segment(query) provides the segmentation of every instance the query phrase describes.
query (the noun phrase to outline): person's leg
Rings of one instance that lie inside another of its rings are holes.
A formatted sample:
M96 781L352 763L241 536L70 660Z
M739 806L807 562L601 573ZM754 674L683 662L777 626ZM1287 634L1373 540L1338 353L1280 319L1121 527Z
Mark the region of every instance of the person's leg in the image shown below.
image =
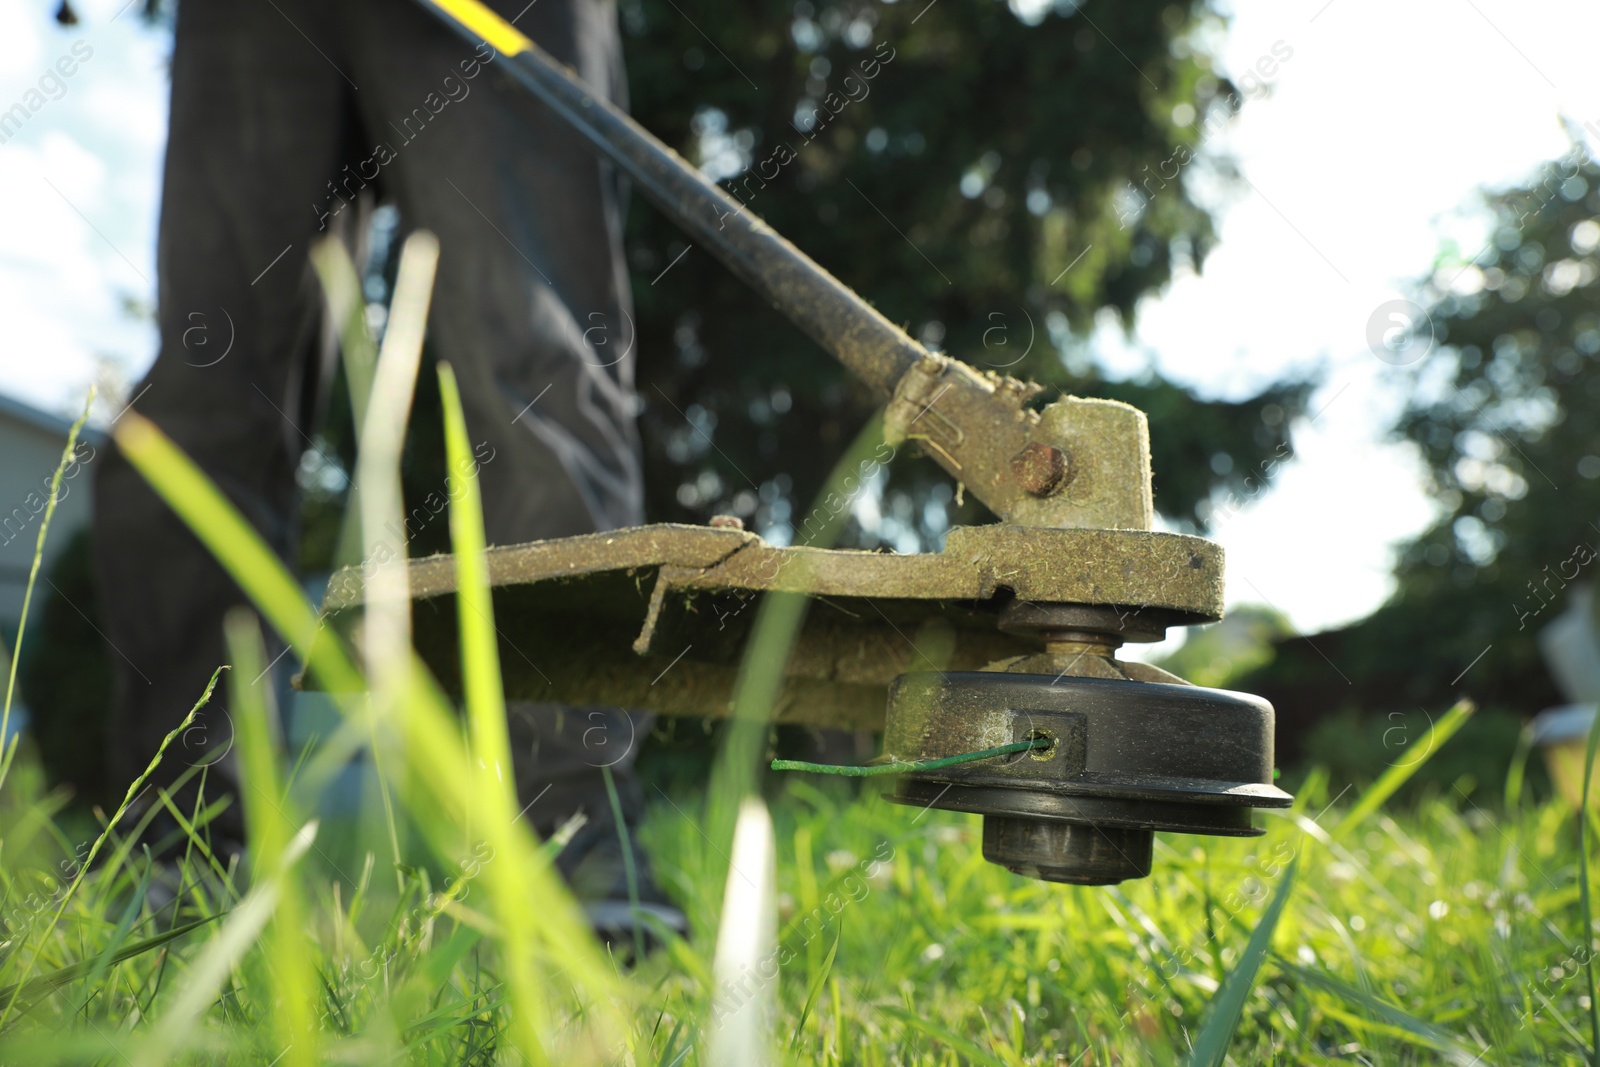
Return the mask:
M549 839L577 812L585 814L586 826L579 846L595 837L616 835L603 770L610 769L625 819L632 826L642 809L644 799L632 766L642 738L639 730L648 728L648 717L611 708L513 702L508 708L508 725L522 803L528 805L525 817L542 838ZM617 884L589 871L590 884L574 885L580 896L600 896ZM569 879L577 877L581 847L558 859L558 865Z
M180 5L173 63L172 107L158 246L160 350L157 361L132 394L132 409L151 419L202 467L279 553L290 552L294 531L294 472L308 441L302 416L320 302L305 257L320 222L311 205L323 203L346 126L344 77L307 39L336 55L319 3L279 0L279 7L250 0L208 0ZM214 669L228 660L221 632L222 617L245 599L208 552L115 449L105 449L96 480L95 553L117 679L109 729L111 769L117 794L144 769L163 737L192 707ZM155 781L169 783L188 766L231 745L224 681L199 721L169 753ZM209 771L208 798L233 789L231 763L226 760ZM236 803L223 832L239 833Z
M633 391L633 319L621 244L621 205L615 177L560 120L508 81L497 60L462 44L421 9L374 1L358 7L370 20L358 78L382 89L362 98L364 126L372 132L387 192L397 200L403 229L427 228L441 239L441 256L429 327L436 353L456 370L471 439L479 449L487 538L496 545L583 533L642 522L642 490ZM627 821L643 806L631 766L649 719L617 710L521 704L510 709L519 793L537 830L548 835L580 809L590 824L563 861L581 894L594 890L595 874L575 869L589 843L616 839L602 768L610 767ZM528 34L609 96L622 96L620 45L612 4L590 0L509 1L492 4ZM517 650L537 665L539 648Z
M635 524L642 520L642 483L634 418L632 310L622 252L620 206L614 177L562 121L509 82L494 58L485 61L418 6L371 0L356 7L369 21L352 35L364 42L359 79L378 88L358 99L385 191L396 200L404 230L425 228L439 236L442 252L429 326L436 353L455 367L472 440L493 450L481 473L489 540L504 544ZM518 26L601 87L621 87L620 50L612 5L594 0L552 0L533 5L509 1L493 5L510 16L525 8Z

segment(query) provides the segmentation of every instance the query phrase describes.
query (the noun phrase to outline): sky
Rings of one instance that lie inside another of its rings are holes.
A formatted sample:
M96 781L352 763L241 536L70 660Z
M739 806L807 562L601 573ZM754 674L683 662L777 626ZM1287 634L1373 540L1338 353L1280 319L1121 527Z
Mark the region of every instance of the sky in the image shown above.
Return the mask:
M1386 435L1405 399L1406 375L1374 354L1367 338L1374 313L1435 270L1446 247L1469 259L1483 249L1489 232L1474 190L1516 182L1570 147L1560 118L1600 124L1600 78L1595 77L1594 42L1600 39L1600 4L1555 0L1234 0L1230 29L1211 46L1235 80L1270 56L1267 91L1251 97L1236 120L1205 143L1234 157L1246 182L1219 207L1219 243L1199 274L1187 273L1141 307L1132 338L1109 324L1093 337L1095 351L1112 373L1130 375L1152 368L1209 396L1240 398L1282 377L1315 373L1324 381L1293 430L1294 459L1279 468L1276 486L1233 508L1212 534L1227 549L1228 604L1264 603L1282 610L1300 632L1312 633L1363 617L1389 595L1392 547L1425 527L1433 516L1417 455ZM46 86L48 100L0 150L0 391L64 414L78 407L90 381L137 381L156 352L153 326L127 310L154 305L155 233L167 105L165 36L145 30L123 0L81 0L79 27L56 27L53 0L0 4L0 113L27 97L62 57L93 50L71 76Z
M1600 38L1600 5L1539 0L1423 0L1401 4L1370 0L1319 0L1291 3L1238 0L1221 54L1224 70L1247 71L1280 42L1294 53L1276 67L1267 100L1251 100L1217 144L1238 159L1247 187L1222 215L1219 244L1198 275L1183 278L1141 310L1134 345L1109 333L1100 349L1111 366L1150 367L1207 393L1245 395L1276 377L1319 370L1325 383L1310 399L1307 418L1293 426L1294 461L1280 468L1277 485L1221 523L1212 535L1226 547L1228 603L1265 603L1284 611L1300 632L1312 633L1363 617L1390 595L1393 547L1429 524L1435 513L1423 490L1425 469L1412 449L1389 440L1386 432L1406 400L1407 372L1376 357L1367 338L1374 311L1432 273L1446 247L1468 260L1484 250L1490 231L1476 190L1513 183L1571 148L1562 120L1600 121L1600 78L1596 78L1593 43Z
M141 27L135 10L116 15L124 0L78 4L83 23L70 29L55 26L51 0L0 3L0 113L21 102L78 42L91 53L62 84L64 93L49 87L45 103L0 150L0 330L0 391L57 412L76 412L103 359L134 381L147 368L156 351L154 326L127 314L129 301L149 307L154 301L154 240L166 122L166 41Z

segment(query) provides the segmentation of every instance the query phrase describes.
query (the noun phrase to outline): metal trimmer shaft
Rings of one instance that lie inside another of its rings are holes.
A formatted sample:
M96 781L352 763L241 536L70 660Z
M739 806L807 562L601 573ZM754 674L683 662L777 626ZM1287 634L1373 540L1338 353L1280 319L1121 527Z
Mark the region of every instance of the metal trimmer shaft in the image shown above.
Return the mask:
M907 370L930 353L851 290L609 101L597 95L572 72L477 0L423 0L424 5L469 42L486 41L502 53L509 74L557 113L635 181L642 194L863 381L887 397Z

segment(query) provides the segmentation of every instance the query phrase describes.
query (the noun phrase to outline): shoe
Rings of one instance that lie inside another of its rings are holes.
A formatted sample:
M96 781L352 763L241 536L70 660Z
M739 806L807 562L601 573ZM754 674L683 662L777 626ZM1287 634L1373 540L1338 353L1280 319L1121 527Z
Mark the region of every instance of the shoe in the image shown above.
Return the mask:
M631 956L636 946L643 946L646 955L663 946L670 936L687 937L688 930L687 916L662 891L655 879L649 857L635 845L632 849L636 897L630 897L624 851L614 825L609 822L600 825L588 824L578 831L556 858L557 867L582 906L596 935L619 956Z

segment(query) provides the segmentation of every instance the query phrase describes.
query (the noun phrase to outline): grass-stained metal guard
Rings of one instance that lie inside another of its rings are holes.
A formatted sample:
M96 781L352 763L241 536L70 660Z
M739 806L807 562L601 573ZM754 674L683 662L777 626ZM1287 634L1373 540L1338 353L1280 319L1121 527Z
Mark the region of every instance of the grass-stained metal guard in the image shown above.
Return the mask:
M487 556L508 698L633 708L677 715L726 715L744 645L762 593L796 593L816 599L787 665L776 721L881 730L889 685L897 675L916 670L973 670L1038 650L1034 641L1000 632L996 623L1004 606L1017 600L1105 605L1129 640L1147 640L1173 625L1215 620L1222 608L1222 549L1198 537L1149 531L1041 529L998 525L951 530L943 552L913 555L776 546L737 529L660 524L489 550ZM417 646L439 678L452 689L456 675L455 566L450 556L411 561L409 574ZM323 610L331 631L350 631L359 624L366 576L360 566L339 571L330 582Z
M800 771L854 777L869 777L932 771L1012 754L1051 747L1055 741L1043 735L1023 741L940 758L912 761L890 758L888 762L862 766L822 764L796 760L773 759L770 765L773 770L786 771Z

